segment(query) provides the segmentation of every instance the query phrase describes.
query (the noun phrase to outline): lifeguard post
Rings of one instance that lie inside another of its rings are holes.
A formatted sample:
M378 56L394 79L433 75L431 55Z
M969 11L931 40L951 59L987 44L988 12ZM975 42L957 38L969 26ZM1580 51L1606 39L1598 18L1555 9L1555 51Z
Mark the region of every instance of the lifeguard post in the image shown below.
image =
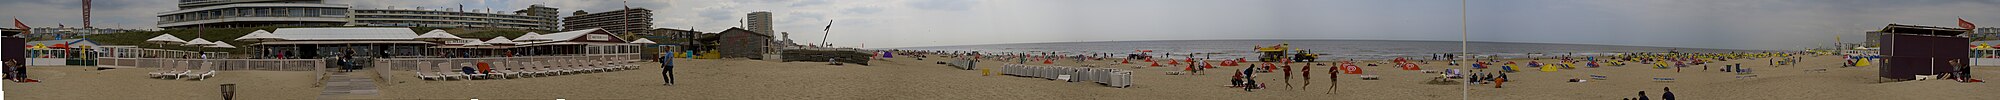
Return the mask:
M1889 24L1879 31L1884 34L1870 34L1879 36L1878 40L1873 40L1880 43L1879 54L1885 59L1876 63L1879 73L1879 77L1900 80L1914 79L1916 75L1930 75L1945 72L1954 72L1958 69L1952 65L1963 65L1969 66L1969 48L1965 47L1970 41L1968 37L1961 34L1967 33L1967 29L1956 28L1893 24ZM1955 64L1949 61L1958 60Z

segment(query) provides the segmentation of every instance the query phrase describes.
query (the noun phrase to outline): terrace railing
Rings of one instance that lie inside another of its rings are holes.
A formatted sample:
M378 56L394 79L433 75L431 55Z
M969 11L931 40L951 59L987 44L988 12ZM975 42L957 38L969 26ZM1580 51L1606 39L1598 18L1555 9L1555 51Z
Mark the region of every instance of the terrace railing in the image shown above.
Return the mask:
M520 66L521 62L529 62L546 61L566 59L583 59L603 61L634 61L643 60L645 57L638 53L625 53L623 54L600 54L584 55L562 56L536 56L514 57L497 57L475 58L384 58L374 60L375 68L371 70L377 71L378 76L375 78L386 81L376 81L379 82L386 82L394 77L392 72L399 71L415 71L417 66L424 65L433 65L437 63L456 63L479 62L487 62L491 64L504 64L504 66L517 67L526 67ZM427 63L417 63L419 62L429 62ZM443 70L452 70L450 69L440 69Z
M117 58L101 57L97 59L100 67L118 67L141 68L157 68L166 65L166 62L177 61L206 62L212 62L217 64L218 70L230 71L235 70L253 70L276 71L321 71L325 67L324 63L328 61L320 59L189 59L167 58ZM200 64L198 63L189 63L192 64Z
M641 60L644 58L638 53L626 53L622 54L600 54L573 56L536 56L514 57L496 57L474 58L385 58L375 60L378 68L389 68L386 70L399 71L414 71L420 62L429 62L433 63L446 62L456 63L469 62L487 62L497 64L500 62L521 62L546 61L560 59L583 59L615 61L626 61Z

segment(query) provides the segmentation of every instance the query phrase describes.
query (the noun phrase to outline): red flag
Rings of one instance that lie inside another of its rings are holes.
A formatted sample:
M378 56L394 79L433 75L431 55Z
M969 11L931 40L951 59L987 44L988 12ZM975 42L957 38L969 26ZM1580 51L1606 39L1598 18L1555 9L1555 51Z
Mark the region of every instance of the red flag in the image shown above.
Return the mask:
M19 18L14 18L14 27L18 29L20 29L24 32L22 33L34 33L32 32L31 32L29 26L26 25L19 20L17 19Z
M1976 25L1968 21L1966 21L1961 18L1959 18L1958 21L1958 25L1963 28L1968 29L1973 29L1977 26Z

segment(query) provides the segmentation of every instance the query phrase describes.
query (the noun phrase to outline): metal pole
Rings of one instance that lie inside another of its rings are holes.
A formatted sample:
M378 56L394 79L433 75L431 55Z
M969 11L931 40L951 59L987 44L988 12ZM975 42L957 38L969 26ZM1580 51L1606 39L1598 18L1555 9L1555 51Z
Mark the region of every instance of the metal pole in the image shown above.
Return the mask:
M1467 0L1461 0L1461 55L1465 55L1469 54L1467 43L1469 36L1469 29L1466 24L1469 24L1468 17L1469 17L1468 12L1469 8ZM1469 84L1465 83L1461 83L1462 100L1469 100ZM1471 69L1462 64L1459 67L1466 69ZM1462 77L1469 81L1470 78L1471 77ZM1460 62L1466 61L1464 60L1460 60Z

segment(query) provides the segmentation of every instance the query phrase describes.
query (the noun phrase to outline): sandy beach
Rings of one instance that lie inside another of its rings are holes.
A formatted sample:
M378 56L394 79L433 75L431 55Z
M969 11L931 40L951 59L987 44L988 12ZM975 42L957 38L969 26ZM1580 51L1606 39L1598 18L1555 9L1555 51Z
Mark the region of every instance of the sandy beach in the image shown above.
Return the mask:
M1363 66L1367 75L1379 75L1382 80L1361 80L1350 74L1341 74L1337 93L1327 94L1326 66L1313 66L1314 85L1286 87L1280 73L1260 73L1258 79L1271 87L1251 92L1225 87L1229 74L1226 70L1237 70L1246 66L1221 67L1203 75L1165 75L1170 71L1178 71L1180 67L1143 67L1139 64L1116 64L1113 60L1080 62L1073 60L1057 60L1055 65L1074 66L1088 65L1132 69L1135 86L1126 88L1105 87L1093 83L1056 81L999 75L982 76L979 70L959 70L935 63L939 59L917 60L909 57L875 61L869 66L849 65L837 66L816 62L776 62L735 59L677 59L678 83L672 86L664 86L656 63L644 63L642 69L611 72L500 80L432 81L417 79L409 72L396 72L396 79L381 82L382 95L375 97L348 97L348 99L577 99L617 99L640 100L675 99L1027 99L1036 100L1059 99L1321 99L1412 100L1461 99L1461 86L1456 84L1424 84L1427 80L1438 75L1398 69L1386 66ZM1757 70L1757 78L1736 79L1734 73L1700 69L1699 64L1676 72L1671 69L1652 69L1649 64L1631 63L1625 66L1568 69L1552 72L1530 70L1509 74L1512 80L1505 83L1505 88L1495 88L1490 84L1474 84L1469 87L1470 99L1612 99L1637 97L1637 91L1647 91L1652 98L1658 98L1661 88L1671 86L1680 99L1699 100L1730 99L1834 99L1857 100L1912 99L1973 100L1996 99L2000 97L1980 94L2000 92L2000 87L1983 83L1961 83L1946 81L1875 82L1873 67L1838 68L1840 58L1836 56L1809 57L1802 65L1767 66L1764 59L1723 61L1714 64L1741 63ZM140 78L147 69L119 69L103 71L88 71L83 67L34 67L32 75L44 83L6 83L9 99L192 99L218 98L214 84L227 83L243 84L241 99L294 99L313 98L319 89L311 86L310 74L305 72L227 71L215 79L202 81L164 80ZM1592 74L1609 76L1609 80L1593 80L1583 83L1563 82L1570 78L1585 79ZM1449 68L1444 62L1430 61L1423 69L1438 70ZM1975 67L1976 73L2000 73L2000 67ZM987 60L979 65L985 68L1004 65L999 61ZM1654 82L1653 77L1671 77L1679 80L1671 82ZM1303 85L1305 81L1294 76L1293 85ZM1804 70L1822 68L1827 72L1809 72ZM1504 60L1525 63L1528 59ZM1309 63L1294 63L1295 67ZM1557 61L1543 58L1542 62Z
M34 66L29 69L29 78L39 80L39 83L23 83L5 82L6 99L17 100L210 100L221 99L220 84L236 84L237 91L236 98L242 100L275 100L308 99L313 98L319 94L320 87L314 87L315 81L311 72L299 71L221 71L212 78L198 81L181 79L177 80L154 79L146 77L146 73L157 69L151 68L124 68L98 71L86 66Z
M1383 80L1361 80L1352 75L1342 75L1338 93L1326 94L1325 66L1314 66L1315 84L1286 89L1279 73L1261 73L1258 79L1272 87L1251 92L1225 87L1229 75L1224 71L1208 72L1204 75L1165 75L1169 71L1178 71L1179 67L1142 67L1138 64L1117 64L1113 61L1096 61L1082 62L1057 60L1055 65L1073 66L1090 65L1134 69L1136 86L1127 88L1104 87L1091 83L1075 83L999 75L981 76L979 70L958 70L935 63L938 59L916 60L909 57L877 61L871 66L835 66L812 62L774 62L751 60L679 60L681 75L676 86L662 86L655 66L638 70L507 80L427 81L411 78L399 78L386 86L384 98L407 99L412 98L435 99L465 98L522 99L562 98L581 99L1157 99L1460 99L1460 86L1424 84L1426 80L1437 75L1380 66L1364 67L1368 75L1379 75ZM1510 74L1513 79L1503 88L1494 88L1490 85L1471 85L1470 96L1474 99L1611 99L1635 97L1638 91L1648 91L1656 99L1661 87L1672 87L1681 99L1886 99L1909 98L1944 99L2000 99L2000 96L1983 96L1976 93L1991 93L2000 88L1982 83L1960 83L1945 81L1923 81L1875 83L1873 67L1838 68L1839 56L1809 57L1805 64L1774 67L1752 65L1765 65L1764 60L1735 60L1717 63L1722 64L1743 63L1759 71L1757 78L1737 79L1734 73L1684 68L1680 73L1670 69L1653 69L1646 64L1570 69L1553 72L1527 71ZM1577 83L1563 82L1570 78L1587 79L1590 74L1607 75L1611 79ZM1425 69L1447 69L1443 62L1432 61ZM1673 82L1653 82L1652 77L1670 77L1679 79ZM2000 72L1997 68L1979 67L1977 73ZM978 66L1002 66L998 61L988 60ZM1803 70L1825 68L1827 72L1807 72ZM1243 66L1220 68L1230 70L1243 68ZM1303 86L1302 78L1293 82ZM1528 61L1523 58L1509 61ZM1301 67L1307 63L1293 63Z

